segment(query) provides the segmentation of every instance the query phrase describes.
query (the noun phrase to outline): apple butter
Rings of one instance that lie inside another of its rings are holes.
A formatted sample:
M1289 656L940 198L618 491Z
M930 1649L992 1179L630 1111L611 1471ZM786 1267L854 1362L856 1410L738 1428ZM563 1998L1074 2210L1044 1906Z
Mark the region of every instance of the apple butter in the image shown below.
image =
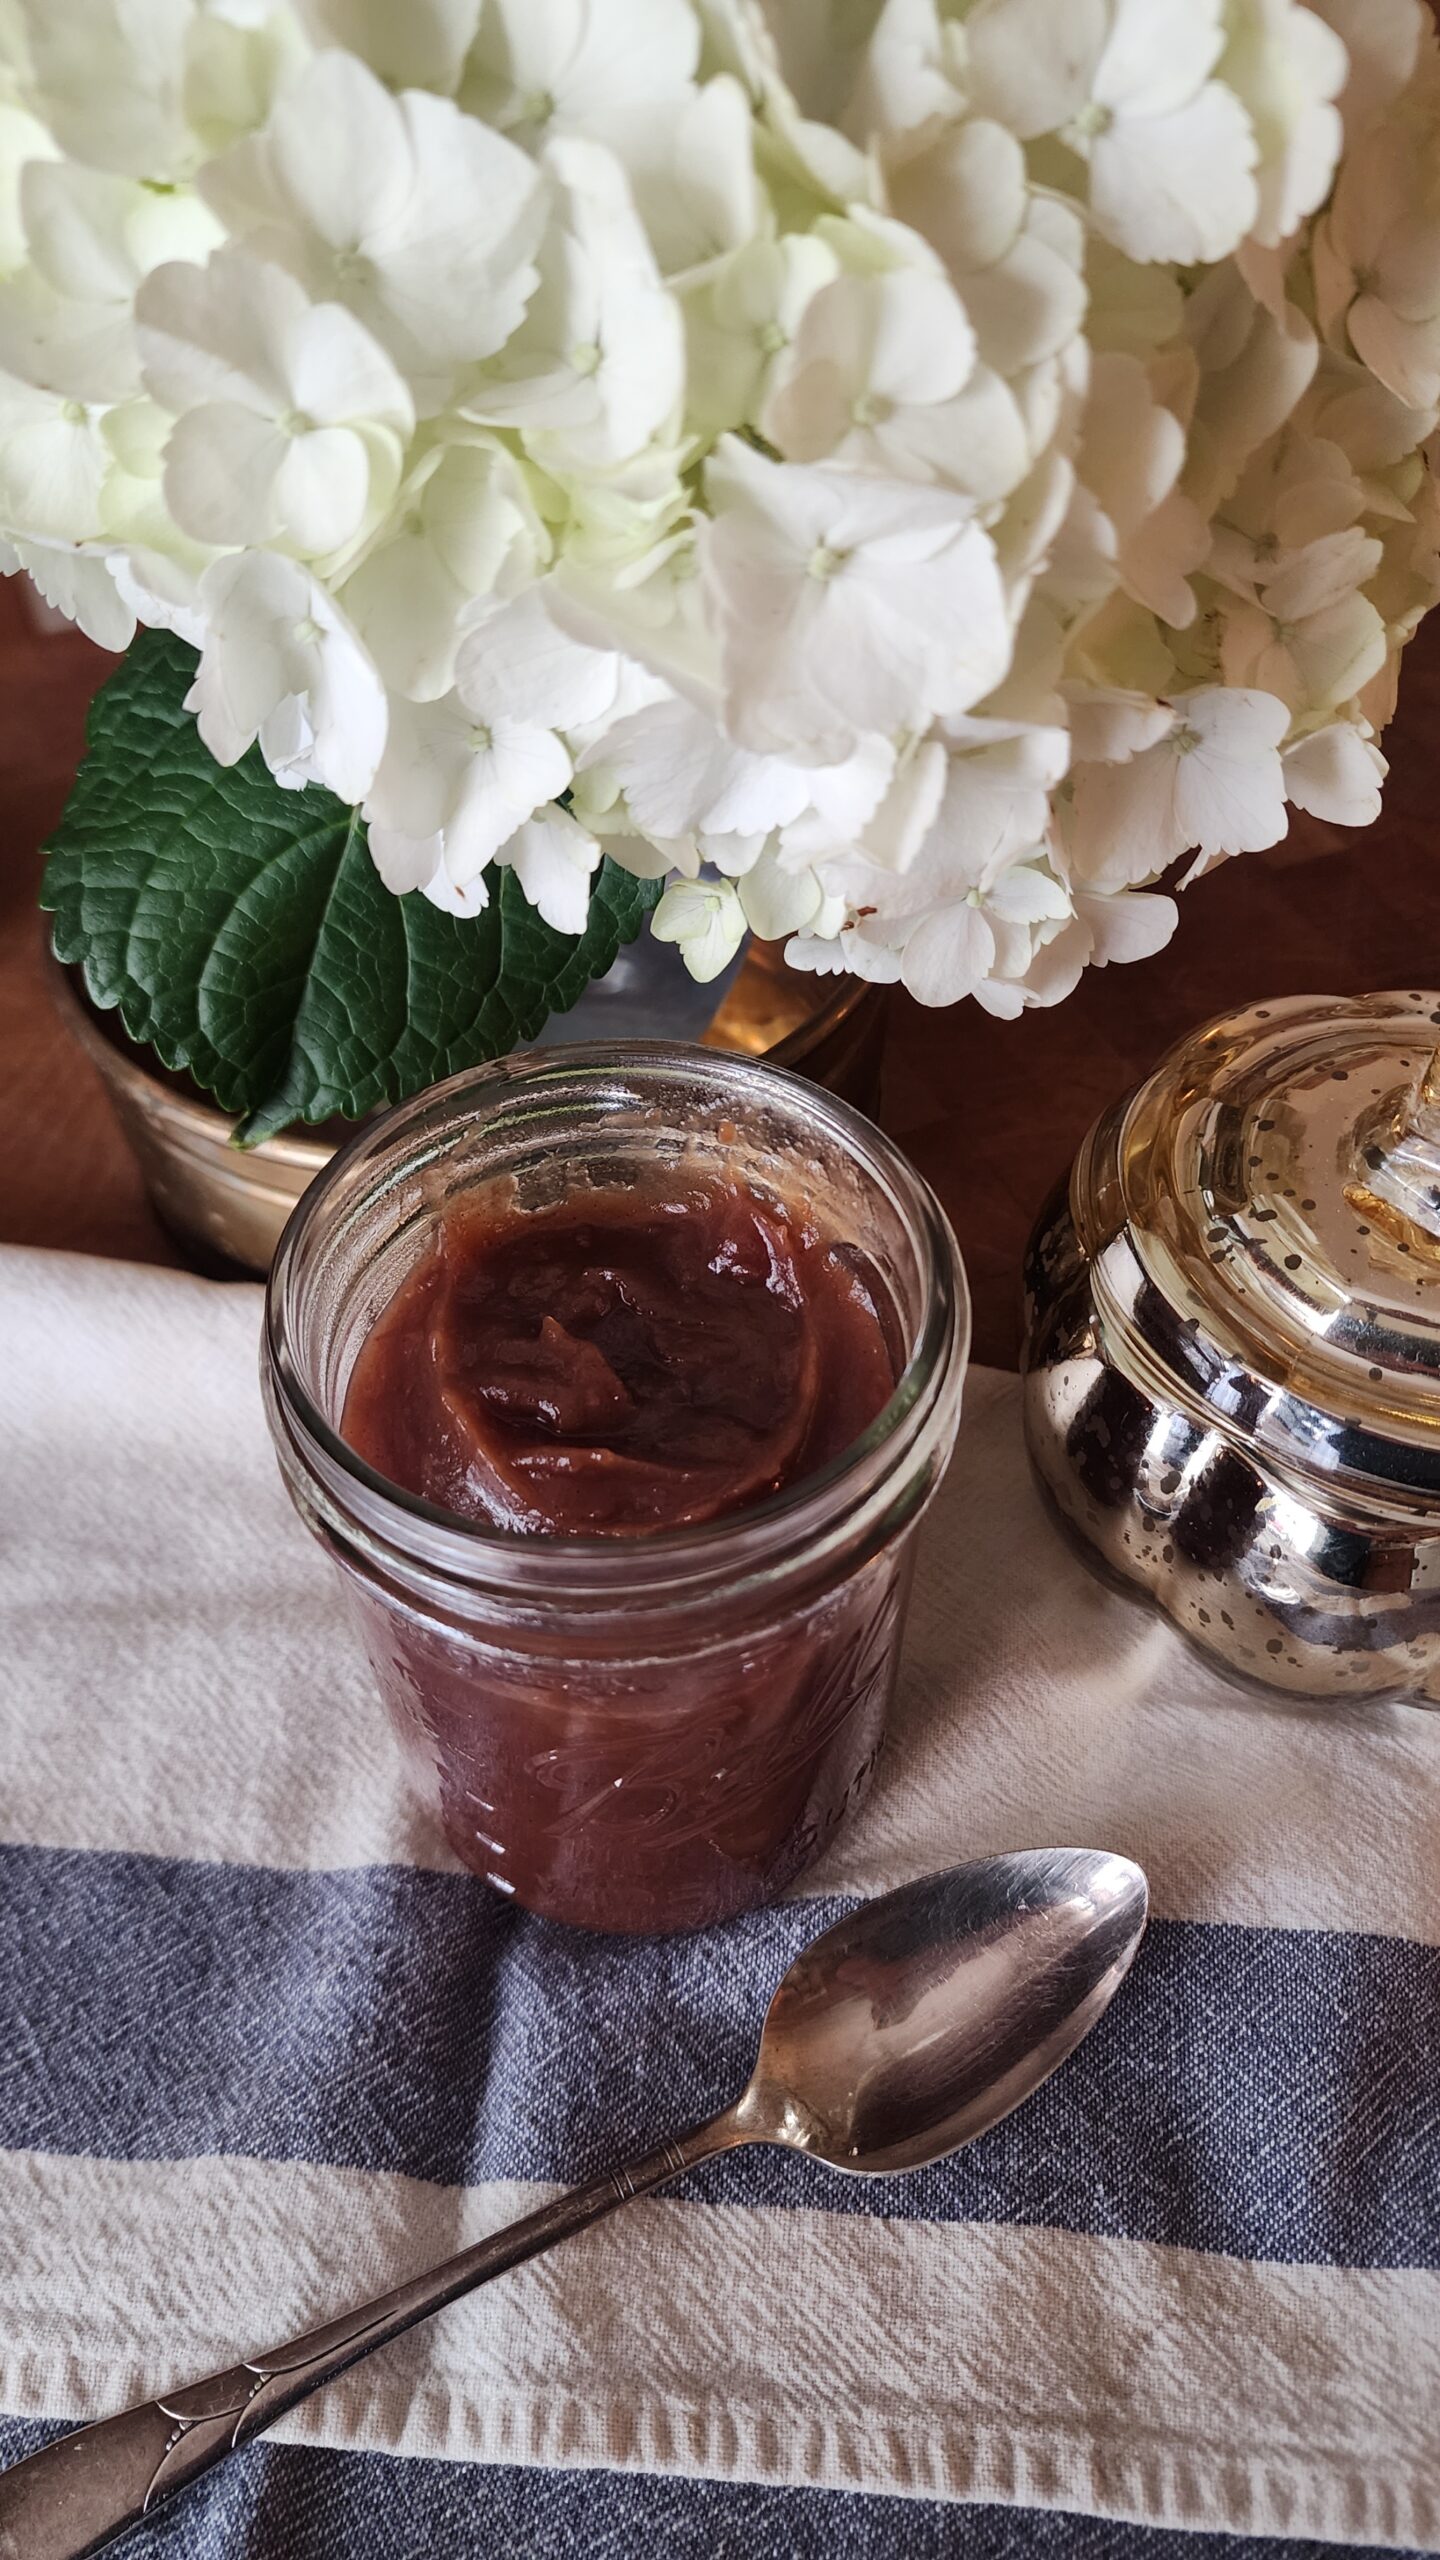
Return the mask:
M670 1189L586 1194L537 1214L455 1204L440 1222L433 1248L408 1276L362 1347L347 1392L341 1431L352 1448L392 1482L466 1518L518 1534L633 1536L711 1522L803 1481L845 1450L885 1406L896 1382L895 1315L863 1257L818 1233L812 1222L743 1186L707 1181Z

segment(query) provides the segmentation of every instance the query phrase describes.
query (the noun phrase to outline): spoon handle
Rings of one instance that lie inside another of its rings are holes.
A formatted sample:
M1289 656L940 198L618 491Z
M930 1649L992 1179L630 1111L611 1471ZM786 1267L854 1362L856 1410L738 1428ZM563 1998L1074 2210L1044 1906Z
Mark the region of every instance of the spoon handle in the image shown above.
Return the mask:
M379 2347L477 2287L745 2138L730 2112L630 2164L562 2196L436 2266L322 2327L202 2380L75 2431L0 2475L0 2560L82 2560L152 2512L159 2503L267 2428L294 2405Z

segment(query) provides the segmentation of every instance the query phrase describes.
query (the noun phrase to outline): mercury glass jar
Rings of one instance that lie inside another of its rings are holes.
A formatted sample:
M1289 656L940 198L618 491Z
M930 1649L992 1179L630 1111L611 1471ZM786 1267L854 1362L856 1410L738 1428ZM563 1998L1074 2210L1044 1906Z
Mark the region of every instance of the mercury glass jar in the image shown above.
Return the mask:
M1026 1436L1040 1482L1087 1560L1162 1611L1213 1664L1248 1686L1299 1700L1440 1703L1440 1055L1440 993L1410 990L1350 998L1294 997L1249 1006L1194 1031L1089 1133L1065 1187L1042 1214L1029 1248L1024 1363Z
M849 1106L785 1071L707 1050L639 1045L518 1054L433 1088L362 1131L307 1193L285 1232L270 1279L263 1360L267 1408L283 1473L300 1513L343 1572L381 1691L438 1820L458 1858L504 1893L555 1919L605 1930L668 1930L711 1922L776 1896L814 1858L863 1791L879 1750L895 1675L916 1527L953 1447L968 1340L968 1297L952 1234L933 1195L890 1142ZM554 1206L583 1184L614 1195L682 1161L687 1170L795 1206L858 1258L893 1330L898 1385L877 1420L825 1470L726 1518L637 1537L515 1535L460 1519L378 1477L340 1437L346 1392L359 1348L453 1203L500 1184L517 1214Z

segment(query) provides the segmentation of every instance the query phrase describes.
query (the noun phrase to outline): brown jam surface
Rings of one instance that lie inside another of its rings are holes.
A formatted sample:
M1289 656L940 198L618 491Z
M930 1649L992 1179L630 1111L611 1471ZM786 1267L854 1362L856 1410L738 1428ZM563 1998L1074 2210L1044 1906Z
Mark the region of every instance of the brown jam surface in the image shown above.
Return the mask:
M590 1192L532 1214L479 1200L456 1203L363 1344L348 1387L341 1432L354 1451L390 1481L466 1518L517 1533L629 1536L721 1519L812 1475L841 1453L884 1409L898 1377L893 1318L863 1256L745 1185L677 1178L674 1190Z

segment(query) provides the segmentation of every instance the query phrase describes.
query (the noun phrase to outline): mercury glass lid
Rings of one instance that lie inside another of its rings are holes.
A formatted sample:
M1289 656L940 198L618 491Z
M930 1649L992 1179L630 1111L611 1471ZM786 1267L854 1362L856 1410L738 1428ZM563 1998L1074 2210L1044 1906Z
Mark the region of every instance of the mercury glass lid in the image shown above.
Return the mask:
M1077 1164L1074 1206L1091 1257L1102 1321L1127 1339L1128 1365L1276 1462L1406 1512L1440 1503L1440 994L1417 991L1354 998L1292 998L1254 1006L1205 1026L1168 1054L1122 1112L1111 1116Z

